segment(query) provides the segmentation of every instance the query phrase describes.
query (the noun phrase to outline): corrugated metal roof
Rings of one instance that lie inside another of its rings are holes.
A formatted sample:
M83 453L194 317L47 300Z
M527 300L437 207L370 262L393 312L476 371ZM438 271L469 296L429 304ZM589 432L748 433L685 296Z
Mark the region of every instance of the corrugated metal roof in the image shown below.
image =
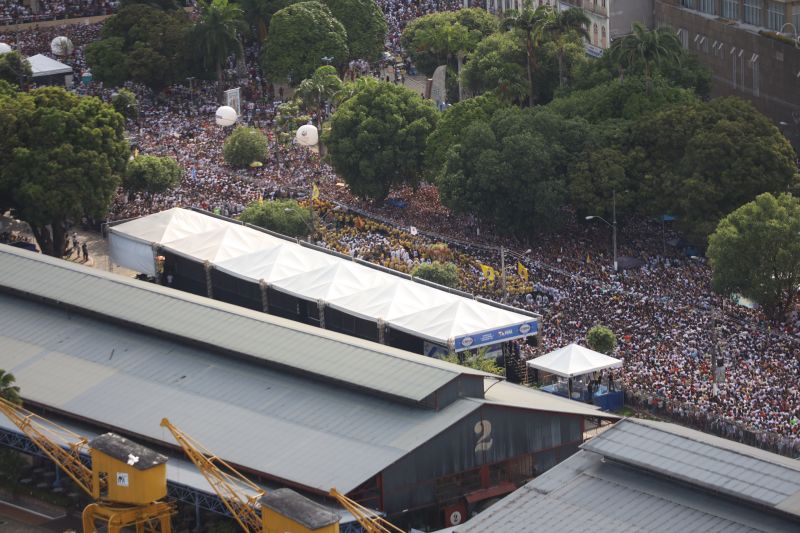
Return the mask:
M496 402L504 405L546 411L575 414L584 416L599 417L610 419L617 419L622 418L614 414L601 411L598 407L565 398L527 387L510 383L505 381L499 382L487 379L485 386L485 399L490 402Z
M171 437L158 423L165 416L226 460L253 470L326 492L332 485L346 493L481 406L480 400L460 399L438 412L379 398L371 398L354 390L303 378L246 361L231 358L16 297L0 294L0 367L14 373L25 399L125 432L133 437L142 436L173 445ZM77 292L88 290L78 284L66 289Z
M734 445L726 440L672 424L626 419L607 431L585 443L584 449L601 454L608 458L680 480L752 503L774 508L800 517L800 462L742 445Z
M411 401L422 401L462 374L492 376L485 373L385 346L217 301L6 246L0 244L0 286L58 302L165 333L256 358L277 365Z
M655 477L644 470L604 461L601 455L583 449L462 525L451 529L456 533L512 532L565 532L585 529L592 532L666 532L749 531L782 532L796 532L799 524L773 515L671 480ZM602 435L616 431L621 422Z

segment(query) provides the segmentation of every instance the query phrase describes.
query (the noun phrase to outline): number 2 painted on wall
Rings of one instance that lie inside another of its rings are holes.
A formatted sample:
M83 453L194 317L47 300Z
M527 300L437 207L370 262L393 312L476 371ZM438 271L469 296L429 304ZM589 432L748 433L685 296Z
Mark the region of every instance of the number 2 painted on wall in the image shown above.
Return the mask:
M493 442L493 438L491 437L492 427L491 423L487 420L481 420L476 423L474 427L474 433L480 436L475 447L475 453L488 451L491 449Z

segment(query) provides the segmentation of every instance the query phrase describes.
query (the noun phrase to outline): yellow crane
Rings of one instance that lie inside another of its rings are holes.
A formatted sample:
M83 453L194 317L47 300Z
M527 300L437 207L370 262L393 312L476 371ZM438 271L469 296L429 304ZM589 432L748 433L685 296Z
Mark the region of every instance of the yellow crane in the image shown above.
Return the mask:
M274 531L290 531L295 532L320 531L339 533L338 520L319 529L313 529L290 521L280 527L268 524L268 512L260 503L265 495L264 491L227 463L164 418L161 422L161 426L167 428L211 486L246 533L270 533ZM406 533L373 512L340 493L334 487L329 494L354 516L367 533ZM284 520L279 514L271 513L270 519L277 521ZM317 505L309 501L307 505Z
M107 434L90 440L0 397L0 411L87 494L95 501L85 508L82 516L84 533L94 533L96 520L101 520L107 527L107 533L117 533L124 527L135 527L137 533L152 532L170 533L171 505L164 501L156 501L166 496L165 457L114 434ZM81 454L88 452L92 459L92 468L87 467L81 460Z

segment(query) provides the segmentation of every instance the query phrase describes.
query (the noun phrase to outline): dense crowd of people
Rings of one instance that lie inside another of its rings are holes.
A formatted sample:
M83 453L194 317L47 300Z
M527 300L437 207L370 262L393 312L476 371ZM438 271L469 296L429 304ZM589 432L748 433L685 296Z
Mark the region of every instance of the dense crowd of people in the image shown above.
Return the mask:
M318 185L323 200L318 206L321 224L320 243L338 251L409 273L421 262L440 260L458 264L462 289L541 313L544 319L539 348L528 348L527 357L585 340L586 331L596 323L610 327L620 340L616 355L625 360L621 381L631 402L727 436L753 435L754 442L783 451L800 453L800 426L800 319L796 312L783 324L768 324L759 312L721 298L710 290L711 270L702 259L686 257L674 244L678 236L661 222L625 219L619 236L620 254L636 267L616 273L612 270L607 227L573 219L560 233L526 243L499 237L493 228L471 215L457 215L441 205L436 187L430 184L394 189L387 202L377 203L355 198L327 164L303 147L276 142L276 108L288 95L263 85L253 66L239 80L243 90L242 120L270 133L270 153L262 167L235 170L224 163L220 150L228 131L214 124L216 100L213 84L202 82L172 86L158 96L140 86L128 84L138 97L139 119L127 122L133 153L174 156L185 170L180 186L161 195L119 193L109 215L113 220L135 217L177 206L195 206L234 217L255 199L308 195L313 183ZM68 35L77 46L72 65L82 68L80 47L97 36L99 25L20 32L20 42L29 54L49 51L49 39L58 34ZM458 8L459 2L380 1L391 24L387 45L394 52L404 23L428 11ZM500 270L499 245L508 248L506 284L486 278L481 264ZM78 90L110 101L112 91L94 83ZM712 356L719 351L725 365L724 380L715 380ZM519 260L528 270L528 280L523 279L515 267ZM233 63L229 65L230 76L236 76ZM13 34L0 37L15 42Z
M20 0L0 0L0 25L36 22L61 19L105 15L113 13L119 5L119 1L111 0L37 0L26 3Z

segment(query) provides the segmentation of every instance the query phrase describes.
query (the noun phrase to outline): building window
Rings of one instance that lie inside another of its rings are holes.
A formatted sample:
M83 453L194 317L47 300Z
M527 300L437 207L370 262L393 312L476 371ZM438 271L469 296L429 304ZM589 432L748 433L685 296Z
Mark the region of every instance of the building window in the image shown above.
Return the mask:
M753 95L758 97L760 93L760 80L759 65L758 60L759 56L757 54L753 54L750 61L750 65L752 69Z
M768 5L768 19L767 24L769 29L780 32L785 23L785 4L779 3L771 0Z
M795 35L796 34L800 33L800 4L798 4L793 6L793 21Z
M739 0L723 0L722 9L722 17L732 20L739 20Z
M592 43L596 46L598 45L598 27L596 23L593 26L593 39Z
M677 35L680 41L683 48L688 50L689 35L688 30L684 28L679 28L677 31Z
M601 46L604 50L607 46L607 36L605 27L604 25L601 29Z
M763 25L762 20L763 0L743 0L743 21L748 24L759 26Z
M691 8L692 10L695 6L695 0L681 0L681 5L684 7Z
M731 78L733 89L737 89L737 62L738 58L736 54L736 48L732 46L730 53L732 60L732 73Z
M703 12L709 14L715 14L715 0L699 0L698 9Z

